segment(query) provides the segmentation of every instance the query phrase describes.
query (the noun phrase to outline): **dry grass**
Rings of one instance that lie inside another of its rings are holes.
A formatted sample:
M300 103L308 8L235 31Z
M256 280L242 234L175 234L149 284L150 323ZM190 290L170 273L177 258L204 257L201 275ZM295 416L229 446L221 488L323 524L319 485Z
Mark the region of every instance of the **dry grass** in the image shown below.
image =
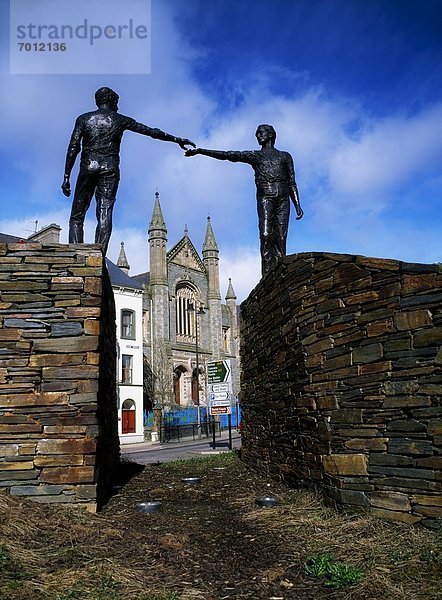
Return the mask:
M132 479L99 515L21 500L0 492L0 600L217 600L234 598L298 600L336 598L347 600L432 600L441 597L442 534L406 525L384 522L367 514L358 516L339 514L323 506L320 496L308 491L294 491L265 480L247 471L234 455L149 467ZM337 589L326 588L323 581L308 578L303 567L310 556L329 553L335 560L364 570L358 585ZM163 511L154 515L142 515L135 510L138 501L155 498L163 501ZM255 509L254 498L265 493L277 495L280 504L274 509ZM185 487L180 477L198 474L204 478L201 486ZM225 466L226 470L213 470L217 466Z
M298 560L303 561L307 555L329 553L337 560L359 568L365 572L360 584L345 591L329 592L329 597L366 600L385 599L409 600L442 598L441 580L442 568L442 533L429 532L422 528L388 522L372 517L369 513L353 516L338 513L324 507L320 496L308 491L286 492L282 505L276 509L277 517L269 512L257 510L249 513L246 518L260 523L266 530L290 533L293 541L289 547Z

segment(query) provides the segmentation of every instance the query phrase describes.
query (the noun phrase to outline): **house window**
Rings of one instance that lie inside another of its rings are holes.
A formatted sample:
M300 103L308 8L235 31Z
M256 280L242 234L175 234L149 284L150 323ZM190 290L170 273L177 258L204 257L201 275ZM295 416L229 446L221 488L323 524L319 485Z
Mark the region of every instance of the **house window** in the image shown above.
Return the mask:
M122 356L122 378L121 380L122 384L132 384L133 364L133 356L124 354Z
M195 336L195 314L191 307L194 306L196 301L195 292L190 286L183 286L178 288L176 294L176 332L178 341L194 342Z
M128 339L135 339L135 315L134 311L126 309L121 310L121 337Z

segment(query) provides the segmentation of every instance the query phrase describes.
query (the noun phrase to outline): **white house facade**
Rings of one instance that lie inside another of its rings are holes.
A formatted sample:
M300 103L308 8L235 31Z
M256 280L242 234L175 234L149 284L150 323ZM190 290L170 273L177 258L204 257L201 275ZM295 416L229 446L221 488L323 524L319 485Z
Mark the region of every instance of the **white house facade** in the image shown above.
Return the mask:
M144 441L143 404L143 333L142 329L143 313L143 291L140 286L129 277L124 271L124 246L122 245L119 261L123 266L118 267L110 261L106 261L111 280L115 300L117 344L117 377L118 399L118 430L121 444L130 444Z

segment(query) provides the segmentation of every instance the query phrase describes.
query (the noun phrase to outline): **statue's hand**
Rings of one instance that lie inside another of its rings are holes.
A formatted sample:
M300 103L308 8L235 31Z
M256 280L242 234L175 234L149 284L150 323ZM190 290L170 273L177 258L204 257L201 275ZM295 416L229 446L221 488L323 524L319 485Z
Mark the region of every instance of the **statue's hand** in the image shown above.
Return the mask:
M70 183L69 178L65 178L61 187L62 190L64 195L68 197L70 196L71 192Z
M185 138L178 138L178 143L183 150L187 151L187 147L185 146L191 146L194 148L196 148L196 144L190 140Z
M187 157L195 156L195 155L199 154L199 149L197 148L193 148L195 149L190 149L186 150L185 155Z
M302 219L303 215L304 215L304 211L299 207L300 208L296 210L297 214L296 220L298 220Z

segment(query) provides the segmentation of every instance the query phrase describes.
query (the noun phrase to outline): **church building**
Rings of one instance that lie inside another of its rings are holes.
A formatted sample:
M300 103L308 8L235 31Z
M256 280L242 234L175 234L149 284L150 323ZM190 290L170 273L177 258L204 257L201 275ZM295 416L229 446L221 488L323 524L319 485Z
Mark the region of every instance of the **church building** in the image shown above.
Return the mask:
M150 407L167 408L176 405L183 407L196 405L199 400L201 406L206 406L206 362L212 360L229 359L232 372L233 394L237 396L239 389L239 331L236 298L231 281L228 282L225 303L221 302L219 270L219 251L209 217L207 221L205 239L200 257L185 228L184 235L171 249L167 250L167 228L163 217L158 191L155 195L155 204L149 228L150 271L131 277L132 281L143 289L143 342L145 366L152 376ZM129 267L123 247L116 265L127 272Z

